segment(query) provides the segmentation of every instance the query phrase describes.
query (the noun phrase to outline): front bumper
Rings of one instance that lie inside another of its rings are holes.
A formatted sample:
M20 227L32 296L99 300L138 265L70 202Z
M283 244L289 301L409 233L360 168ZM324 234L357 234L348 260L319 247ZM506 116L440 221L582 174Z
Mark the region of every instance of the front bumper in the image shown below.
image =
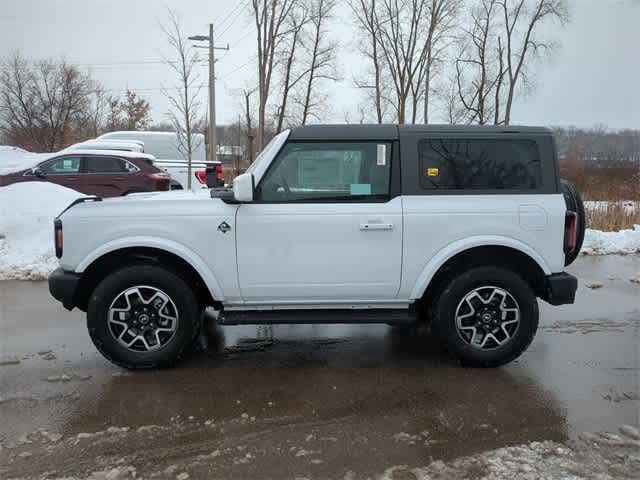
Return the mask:
M546 295L543 299L552 305L574 304L575 299L575 295L578 285L578 279L572 275L564 272L546 276L546 287L545 289Z
M81 277L80 274L63 270L62 268L59 268L50 274L48 278L49 290L52 296L63 304L66 309L71 310L75 307L74 301L74 297Z

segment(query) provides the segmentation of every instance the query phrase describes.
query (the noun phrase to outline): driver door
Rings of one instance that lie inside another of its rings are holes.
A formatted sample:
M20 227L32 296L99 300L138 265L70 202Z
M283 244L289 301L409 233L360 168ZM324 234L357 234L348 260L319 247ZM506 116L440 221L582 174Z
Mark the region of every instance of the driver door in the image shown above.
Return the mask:
M402 236L402 210L400 197L391 195L391 172L392 142L361 141L357 142L290 142L280 151L256 188L253 202L240 205L236 218L239 283L244 303L260 305L297 304L303 303L328 304L390 303L396 296L400 283Z

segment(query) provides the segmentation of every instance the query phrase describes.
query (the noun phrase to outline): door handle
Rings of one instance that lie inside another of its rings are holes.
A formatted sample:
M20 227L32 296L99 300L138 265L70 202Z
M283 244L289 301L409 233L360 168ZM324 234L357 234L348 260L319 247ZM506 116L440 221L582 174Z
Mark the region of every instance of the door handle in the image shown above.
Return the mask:
M393 224L391 223L386 223L380 222L382 223L361 223L360 226L360 231L379 230L392 230L393 228Z

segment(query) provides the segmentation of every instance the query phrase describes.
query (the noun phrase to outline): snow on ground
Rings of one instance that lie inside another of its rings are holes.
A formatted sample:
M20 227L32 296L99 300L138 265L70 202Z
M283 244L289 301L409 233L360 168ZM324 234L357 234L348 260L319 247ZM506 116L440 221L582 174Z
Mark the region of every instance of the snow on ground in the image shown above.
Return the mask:
M389 468L378 479L389 480L397 478L414 478L420 480L474 479L483 480L556 480L608 480L637 479L640 468L640 433L637 428L629 426L620 427L620 433L584 433L576 440L563 444L550 441L534 442L525 445L501 448L457 459L447 462L435 461L424 467L414 468L399 466Z
M53 237L53 219L75 199L84 195L76 191L47 182L22 182L0 188L0 279L18 279L31 280L44 279L58 265L54 254Z
M564 442L538 441L480 452L448 460L433 460L422 468L403 465L392 466L373 478L380 480L392 480L408 478L419 480L449 480L464 479L487 480L637 480L640 469L640 432L637 427L627 426L620 427L619 432L582 433L576 438ZM22 437L22 441L8 449L10 462L36 458L43 442L46 446L48 456L66 457L68 449L78 450L78 443L102 441L107 445L115 440L120 445L131 445L130 451L142 450L139 454L132 454L118 460L112 455L100 455L72 468L77 474L60 476L57 469L49 471L42 476L31 470L31 474L19 479L46 478L60 480L131 480L138 478L186 479L219 477L201 474L224 461L224 456L230 449L217 448L209 454L191 454L180 449L170 456L170 465L148 455L144 448L138 449L136 439L139 434L151 435L144 440L151 442L154 435L167 435L164 427L151 425L134 429L127 427L113 427L94 433L81 433L69 437L55 436L43 430ZM349 470L343 476L311 475L296 478L338 478L353 480L372 477L360 475L357 471ZM262 455L248 453L234 459L234 465L245 464ZM328 465L328 469L340 471L345 465ZM237 477L254 477L238 470ZM60 469L67 470L71 467L63 463ZM298 454L307 450L300 449L295 457L307 457ZM137 463L136 467L126 463Z
M587 255L620 254L627 254L640 253L640 225L635 225L633 229L628 229L615 232L606 232L595 230L587 229L585 233L585 237L581 253Z

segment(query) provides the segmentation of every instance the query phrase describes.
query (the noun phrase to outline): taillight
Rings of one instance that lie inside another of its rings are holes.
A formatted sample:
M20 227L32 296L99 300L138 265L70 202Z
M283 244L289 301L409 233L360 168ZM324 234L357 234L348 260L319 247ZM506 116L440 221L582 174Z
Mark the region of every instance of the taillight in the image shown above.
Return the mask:
M216 180L223 181L224 181L224 174L222 166L222 164L216 164L215 167Z
M155 173L152 173L148 174L148 178L149 178L153 180L168 180L170 179L170 175L164 172L159 172Z
M577 214L572 211L567 211L565 217L565 228L564 251L565 253L569 253L574 251L576 247L577 235Z
M170 175L164 172L157 172L155 173L151 173L147 174L148 178L155 182L155 190L160 191L165 191L170 189Z
M62 223L60 219L54 219L54 236L55 254L57 258L61 258L63 251L63 236Z
M197 179L201 184L206 185L207 183L207 174L205 170L200 170L195 172L195 175Z

